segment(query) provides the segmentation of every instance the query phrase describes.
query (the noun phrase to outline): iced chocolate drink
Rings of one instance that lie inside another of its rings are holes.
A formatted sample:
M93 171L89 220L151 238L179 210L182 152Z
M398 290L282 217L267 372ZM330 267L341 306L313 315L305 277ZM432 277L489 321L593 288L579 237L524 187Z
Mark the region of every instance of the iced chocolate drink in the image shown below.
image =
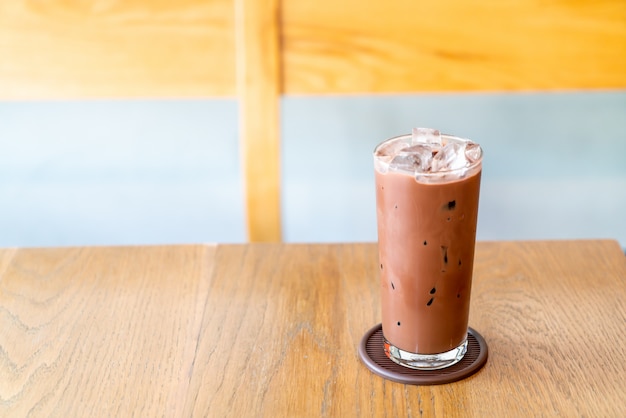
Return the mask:
M437 369L447 367L461 360L466 351L470 299L481 171L482 151L479 145L468 140L427 129L413 129L413 134L392 138L378 145L374 152L376 187L382 314L382 326L387 356L397 363L417 369Z

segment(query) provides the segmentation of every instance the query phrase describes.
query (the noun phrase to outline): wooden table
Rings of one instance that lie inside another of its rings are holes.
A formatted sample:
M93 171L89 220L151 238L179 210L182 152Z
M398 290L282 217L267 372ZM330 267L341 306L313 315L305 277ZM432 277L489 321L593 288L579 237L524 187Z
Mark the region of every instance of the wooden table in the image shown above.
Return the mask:
M0 249L0 416L185 416L283 417L420 416L626 416L626 258L615 241L556 241L552 242L480 242L477 248L470 325L482 334L489 344L489 360L483 369L466 380L438 386L409 386L387 381L370 372L358 358L357 347L364 332L380 321L376 245L372 244L271 244L21 249Z

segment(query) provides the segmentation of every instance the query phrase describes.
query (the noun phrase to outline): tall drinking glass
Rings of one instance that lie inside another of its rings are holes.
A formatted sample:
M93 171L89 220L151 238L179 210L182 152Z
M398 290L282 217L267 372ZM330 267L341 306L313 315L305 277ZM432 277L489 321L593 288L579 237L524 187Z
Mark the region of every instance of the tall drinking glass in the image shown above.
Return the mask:
M388 139L377 146L374 152L382 321L385 354L394 362L410 368L429 370L449 367L462 359L467 349L468 324L482 163L482 150L479 145L467 139L440 133L436 130L417 128L411 134Z

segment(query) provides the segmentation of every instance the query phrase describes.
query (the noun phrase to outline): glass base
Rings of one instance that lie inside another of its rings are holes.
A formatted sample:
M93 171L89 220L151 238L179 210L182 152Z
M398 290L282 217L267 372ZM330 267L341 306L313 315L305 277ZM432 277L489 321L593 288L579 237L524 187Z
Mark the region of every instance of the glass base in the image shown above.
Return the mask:
M384 344L384 351L388 358L399 365L418 370L435 370L449 367L457 363L463 358L467 351L467 338L457 347L447 352L432 354L418 354L402 350L394 346L383 338Z

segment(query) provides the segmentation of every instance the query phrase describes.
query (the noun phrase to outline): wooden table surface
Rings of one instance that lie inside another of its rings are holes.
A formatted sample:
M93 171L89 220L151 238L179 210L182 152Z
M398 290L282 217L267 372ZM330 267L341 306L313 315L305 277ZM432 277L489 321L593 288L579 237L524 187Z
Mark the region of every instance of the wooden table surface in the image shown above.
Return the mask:
M357 347L363 334L380 320L376 244L267 244L19 249L0 249L0 416L168 416L300 417L305 416L521 416L626 416L626 258L616 241L551 241L547 242L479 242L477 247L470 325L484 335L489 347L489 361L476 375L458 382L435 386L409 386L385 380L370 372L358 358Z

